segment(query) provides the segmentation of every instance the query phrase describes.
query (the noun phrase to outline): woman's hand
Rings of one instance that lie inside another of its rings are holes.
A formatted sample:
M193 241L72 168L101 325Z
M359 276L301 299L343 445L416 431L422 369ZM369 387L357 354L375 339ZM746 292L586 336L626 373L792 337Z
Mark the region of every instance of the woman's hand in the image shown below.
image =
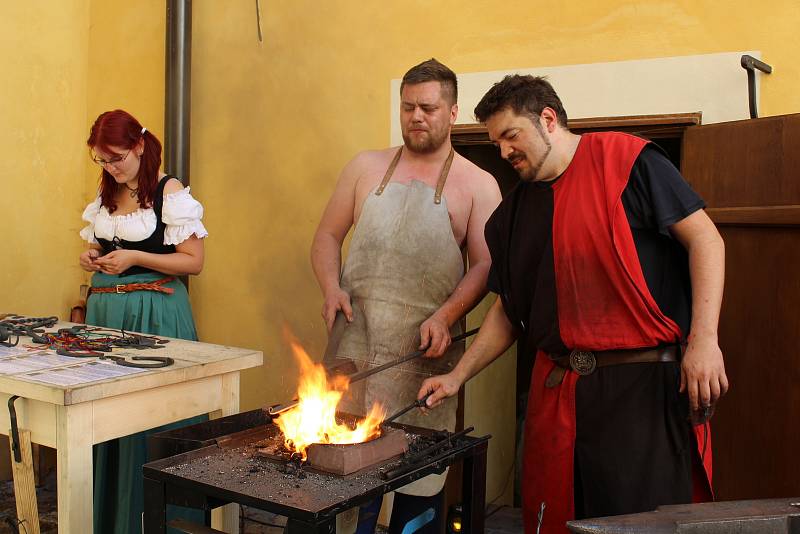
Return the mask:
M94 263L99 266L102 272L108 274L119 274L125 271L131 267L138 264L139 251L119 249L111 252L95 260Z
M100 265L95 262L100 256L100 251L96 249L89 249L80 254L79 263L82 269L88 272L96 272L101 270Z

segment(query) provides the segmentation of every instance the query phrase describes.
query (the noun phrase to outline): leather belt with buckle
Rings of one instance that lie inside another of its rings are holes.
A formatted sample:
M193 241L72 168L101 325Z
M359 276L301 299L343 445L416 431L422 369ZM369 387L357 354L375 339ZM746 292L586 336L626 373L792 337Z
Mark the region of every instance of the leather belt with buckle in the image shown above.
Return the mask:
M599 367L636 363L669 362L680 361L681 349L680 345L667 345L646 349L634 349L598 351L573 350L570 354L562 356L549 356L556 365L546 379L545 386L551 388L559 385L562 381L566 371L570 370L581 376L591 375Z
M112 293L121 294L139 291L151 291L169 294L173 294L175 290L169 287L165 287L164 284L174 281L176 277L171 276L151 282L146 282L123 284L118 284L108 287L91 287L88 294L101 293Z

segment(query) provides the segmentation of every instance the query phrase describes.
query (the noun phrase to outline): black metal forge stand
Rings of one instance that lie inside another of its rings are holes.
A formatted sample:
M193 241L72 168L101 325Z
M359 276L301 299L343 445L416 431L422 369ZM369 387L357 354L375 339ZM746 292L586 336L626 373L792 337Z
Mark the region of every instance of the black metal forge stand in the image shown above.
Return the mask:
M151 443L151 457L171 453L179 453L144 465L144 534L162 534L166 532L166 505L171 504L207 510L231 503L237 503L287 517L291 534L334 534L336 530L336 514L356 507L432 473L441 473L445 468L458 462L463 464L462 489L462 532L478 534L484 532L484 518L488 437L460 436L447 453L434 456L428 462L414 463L414 469L397 476L382 477L379 466L367 469L356 476L341 477L313 472L298 478L283 474L280 464L259 459L248 453L248 437L256 434L245 429L255 424L268 429L272 423L268 416L259 409L181 429L156 437L156 444ZM418 428L391 424L410 433L429 435L431 431Z

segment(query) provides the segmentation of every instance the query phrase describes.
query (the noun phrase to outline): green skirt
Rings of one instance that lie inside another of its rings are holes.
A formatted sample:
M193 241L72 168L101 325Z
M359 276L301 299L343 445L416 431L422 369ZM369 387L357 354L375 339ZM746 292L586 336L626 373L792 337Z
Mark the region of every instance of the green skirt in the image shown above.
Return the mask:
M147 460L147 437L152 434L207 420L206 414L95 445L93 450L94 464L94 534L132 534L141 532L143 505L143 481L142 466ZM184 284L177 279L164 285L175 290L172 295L150 291L138 291L130 293L94 293L88 297L86 324L190 340L198 340L187 292ZM122 277L95 272L92 279L92 287L114 287L118 284L152 282L163 278L167 275L150 273ZM204 512L170 506L169 518L181 517L202 524L205 516Z

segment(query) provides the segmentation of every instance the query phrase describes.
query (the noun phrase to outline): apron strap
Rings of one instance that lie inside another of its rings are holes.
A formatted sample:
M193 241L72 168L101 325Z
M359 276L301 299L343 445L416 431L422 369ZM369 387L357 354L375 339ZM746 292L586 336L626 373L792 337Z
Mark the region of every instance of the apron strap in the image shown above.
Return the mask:
M454 157L454 150L451 146L451 150L442 168L437 184L434 197L434 203L438 205L441 201L442 192Z
M388 183L400 159L402 152L402 145L398 150L392 161L389 166L383 179L381 183L375 192L375 196L380 196Z
M451 147L450 153L444 163L437 182L434 198L434 204L440 204L443 190L454 156L454 149ZM394 157L387 170L383 178L381 183L375 191L376 196L381 195L390 180L393 173L399 162L402 152L403 147L401 146Z

